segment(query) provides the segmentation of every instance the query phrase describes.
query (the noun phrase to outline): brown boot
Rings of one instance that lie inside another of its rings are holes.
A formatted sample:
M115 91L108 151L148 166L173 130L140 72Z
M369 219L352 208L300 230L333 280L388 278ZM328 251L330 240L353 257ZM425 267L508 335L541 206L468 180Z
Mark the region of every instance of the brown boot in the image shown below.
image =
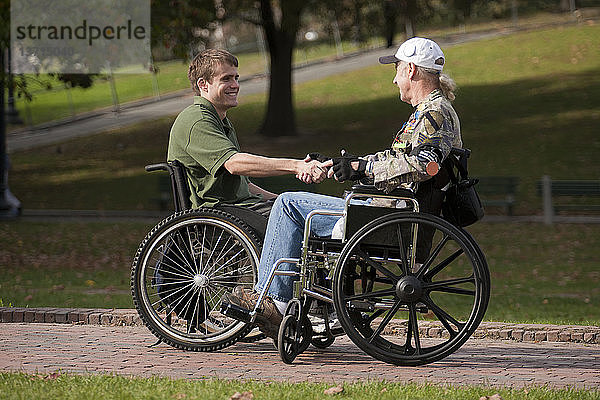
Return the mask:
M261 331L267 336L276 340L278 335L279 327L283 317L270 297L265 297L259 309L258 309L255 321ZM225 295L224 300L228 301L241 307L253 311L260 295L252 290L252 292L245 290L242 286L238 286L230 293Z

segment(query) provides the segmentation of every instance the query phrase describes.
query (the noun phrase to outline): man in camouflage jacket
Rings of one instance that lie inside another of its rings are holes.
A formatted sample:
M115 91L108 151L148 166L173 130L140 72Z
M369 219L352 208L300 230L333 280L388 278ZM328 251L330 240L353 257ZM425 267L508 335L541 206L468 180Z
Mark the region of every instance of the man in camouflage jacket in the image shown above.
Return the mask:
M371 183L384 192L389 192L400 187L412 189L417 197L421 211L439 215L444 195L444 188L450 180L443 170L436 171L449 154L452 147L462 147L459 119L451 104L454 97L455 83L442 72L445 61L443 52L435 42L422 38L412 38L402 44L396 54L378 59L383 64L393 63L397 69L393 82L399 89L401 100L415 106L414 112L396 135L390 149L362 157L351 156L347 154L328 160L325 166L329 167L328 176L340 181L351 180ZM300 258L304 225L307 215L314 209L340 211L344 209L344 199L312 193L292 192L279 195L272 209L268 224L258 272L258 282L253 293L236 290L233 295L244 301L232 301L252 308L268 280L270 269L279 258ZM266 294L274 301L279 312L283 313L287 303L292 297L293 277L275 276ZM339 216L320 216L311 226L314 235L323 237L331 235ZM315 159L322 162L328 158L312 152L306 160ZM279 270L297 270L296 264L285 264L279 265ZM271 326L266 332L270 336L277 334ZM280 320L280 315L273 320Z

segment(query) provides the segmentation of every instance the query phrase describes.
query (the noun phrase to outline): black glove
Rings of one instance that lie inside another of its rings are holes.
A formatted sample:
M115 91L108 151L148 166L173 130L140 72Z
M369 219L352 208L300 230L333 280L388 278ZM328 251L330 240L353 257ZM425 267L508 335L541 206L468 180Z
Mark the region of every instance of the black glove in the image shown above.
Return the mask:
M344 155L344 156L333 158L333 166L334 174L336 178L339 182L343 182L346 180L351 180L355 181L366 177L365 169L366 170L367 161L361 159L356 156L350 155ZM358 169L354 170L350 164L355 161L359 161Z
M311 160L315 160L322 163L323 162L325 162L331 159L331 157L328 157L321 154L317 152L312 152L308 154L308 158L309 156Z

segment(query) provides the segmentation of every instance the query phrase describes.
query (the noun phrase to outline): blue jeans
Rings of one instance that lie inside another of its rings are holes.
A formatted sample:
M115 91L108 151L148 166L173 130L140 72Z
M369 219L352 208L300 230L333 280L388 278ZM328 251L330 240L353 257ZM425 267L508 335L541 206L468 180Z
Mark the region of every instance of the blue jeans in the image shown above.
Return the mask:
M260 293L266 285L271 268L276 261L281 258L300 258L306 217L313 210L343 211L344 207L344 199L307 192L287 192L278 196L272 208L269 218L258 270L258 282L254 290ZM275 300L287 302L293 297L293 283L296 278L284 276L275 276L266 295ZM324 216L318 215L312 218L311 229L313 235L321 237L330 236L339 216ZM295 264L282 263L277 270L299 271Z

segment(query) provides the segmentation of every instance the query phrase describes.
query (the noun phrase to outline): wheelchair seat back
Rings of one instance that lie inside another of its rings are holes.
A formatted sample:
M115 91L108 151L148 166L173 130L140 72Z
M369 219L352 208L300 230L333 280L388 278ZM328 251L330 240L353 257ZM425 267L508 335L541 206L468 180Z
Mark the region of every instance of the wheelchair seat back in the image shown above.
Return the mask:
M379 197L384 197L395 203L391 206L386 207L369 204L353 204L352 202L348 203L347 212L345 234L345 241L349 240L357 231L370 222L378 218L391 213L414 210L414 206L411 206L412 201L416 201L415 195L412 191L405 189L397 189L388 194L384 194L373 186L365 185L356 185L352 187L352 195L355 197L372 197L376 199ZM380 245L384 246L397 244L397 233L392 226L388 229L380 229L370 235L363 243ZM404 201L406 204L397 208L398 201Z
M190 189L187 180L187 176L184 165L177 160L172 161L174 162L169 163L170 167L169 173L171 177L171 181L175 210L176 211L182 211L191 208L190 193Z

